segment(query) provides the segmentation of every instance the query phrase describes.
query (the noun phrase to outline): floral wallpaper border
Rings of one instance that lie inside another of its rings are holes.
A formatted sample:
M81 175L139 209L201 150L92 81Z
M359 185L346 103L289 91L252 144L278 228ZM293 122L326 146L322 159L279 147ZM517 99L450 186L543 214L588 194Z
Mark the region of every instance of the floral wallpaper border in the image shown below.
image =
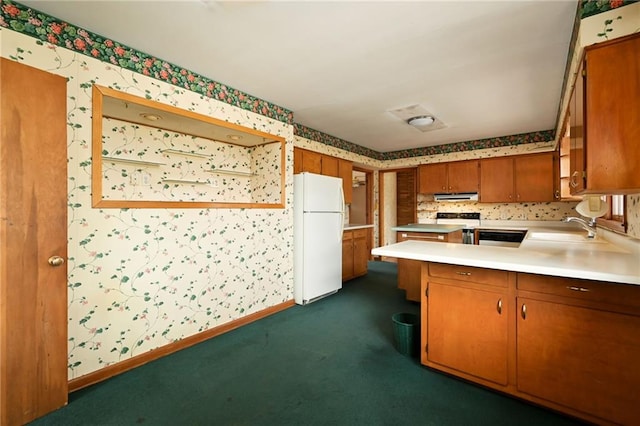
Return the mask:
M390 152L378 152L301 125L294 123L293 112L235 89L191 71L86 30L11 0L1 0L0 15L0 26L5 27L35 38L40 41L62 46L71 50L158 80L163 81L225 103L293 125L295 134L310 139L357 154L380 160L389 160L521 144L552 140L556 134L550 130L428 147Z
M614 9L633 4L638 2L638 0L581 0L581 11L580 15L584 20L584 18L608 11Z
M289 124L293 123L293 112L287 109L260 99L186 69L152 56L110 39L91 32L11 0L1 0L0 17L0 26L5 27L54 45L58 45L79 53L159 80L261 115Z
M301 125L294 123L294 135L302 137L357 154L384 161L451 153L483 149L503 147L524 144L553 141L555 138L555 130L548 130L505 136L460 142L427 147L403 150L387 152L378 152L346 141L341 139Z

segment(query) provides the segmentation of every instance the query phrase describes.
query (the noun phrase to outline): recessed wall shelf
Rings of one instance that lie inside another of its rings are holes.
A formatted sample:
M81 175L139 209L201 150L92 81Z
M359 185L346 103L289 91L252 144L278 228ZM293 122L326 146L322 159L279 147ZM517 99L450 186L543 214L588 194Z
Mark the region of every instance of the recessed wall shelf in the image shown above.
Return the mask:
M195 153L193 152L185 151L174 149L163 149L165 150L161 150L161 152L169 154L173 154L203 158L209 158L212 157L208 154Z
M222 174L247 177L255 176L255 173L249 172L231 170L219 169L209 169L211 170L206 170L206 172L214 174Z
M285 207L286 142L285 138L149 99L136 96L106 87L94 85L92 92L92 208L236 208L281 209ZM152 124L142 118L144 114L160 115L163 119ZM253 171L249 165L261 165Z
M160 166L165 164L166 163L148 161L128 159L123 158L103 156L102 158L108 162L116 162L132 164L140 165L155 166Z

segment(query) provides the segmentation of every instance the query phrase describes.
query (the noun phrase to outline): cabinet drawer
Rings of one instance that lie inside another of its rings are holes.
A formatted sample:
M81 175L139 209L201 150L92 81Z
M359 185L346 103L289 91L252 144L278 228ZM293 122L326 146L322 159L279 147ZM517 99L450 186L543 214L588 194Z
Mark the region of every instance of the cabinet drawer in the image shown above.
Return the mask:
M448 235L443 233L423 232L403 232L399 232L397 237L398 241L403 241L412 240L421 241L446 242L448 239Z
M434 263L429 263L429 276L461 281L503 287L508 287L508 271L503 271L464 266L453 265Z
M348 230L343 230L343 241L349 241L353 239L354 237L354 231Z
M353 237L354 239L361 238L366 238L367 236L368 230L366 229L357 229L352 231L353 233Z
M578 279L520 273L517 273L517 289L523 291L528 291L557 296L573 298L588 301L619 305L640 308L640 286L602 282Z

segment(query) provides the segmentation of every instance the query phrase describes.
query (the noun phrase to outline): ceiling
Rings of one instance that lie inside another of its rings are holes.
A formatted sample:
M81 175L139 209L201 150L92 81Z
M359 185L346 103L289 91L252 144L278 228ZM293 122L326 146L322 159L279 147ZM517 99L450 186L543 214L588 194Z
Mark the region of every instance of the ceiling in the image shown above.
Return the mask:
M19 0L24 4L63 20L198 73L224 84L293 111L296 123L377 151L385 152L555 129L571 35L578 4L577 0L495 1L254 1L41 1ZM436 117L435 130L420 131L389 111L404 109L404 116L424 110Z

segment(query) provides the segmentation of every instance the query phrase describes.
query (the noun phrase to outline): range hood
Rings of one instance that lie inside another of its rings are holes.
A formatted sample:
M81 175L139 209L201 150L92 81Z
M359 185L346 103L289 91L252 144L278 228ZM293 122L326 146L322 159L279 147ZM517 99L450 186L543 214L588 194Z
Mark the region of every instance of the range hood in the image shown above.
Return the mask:
M478 201L478 193L435 193L434 196L434 200L440 202L445 202L466 201Z

